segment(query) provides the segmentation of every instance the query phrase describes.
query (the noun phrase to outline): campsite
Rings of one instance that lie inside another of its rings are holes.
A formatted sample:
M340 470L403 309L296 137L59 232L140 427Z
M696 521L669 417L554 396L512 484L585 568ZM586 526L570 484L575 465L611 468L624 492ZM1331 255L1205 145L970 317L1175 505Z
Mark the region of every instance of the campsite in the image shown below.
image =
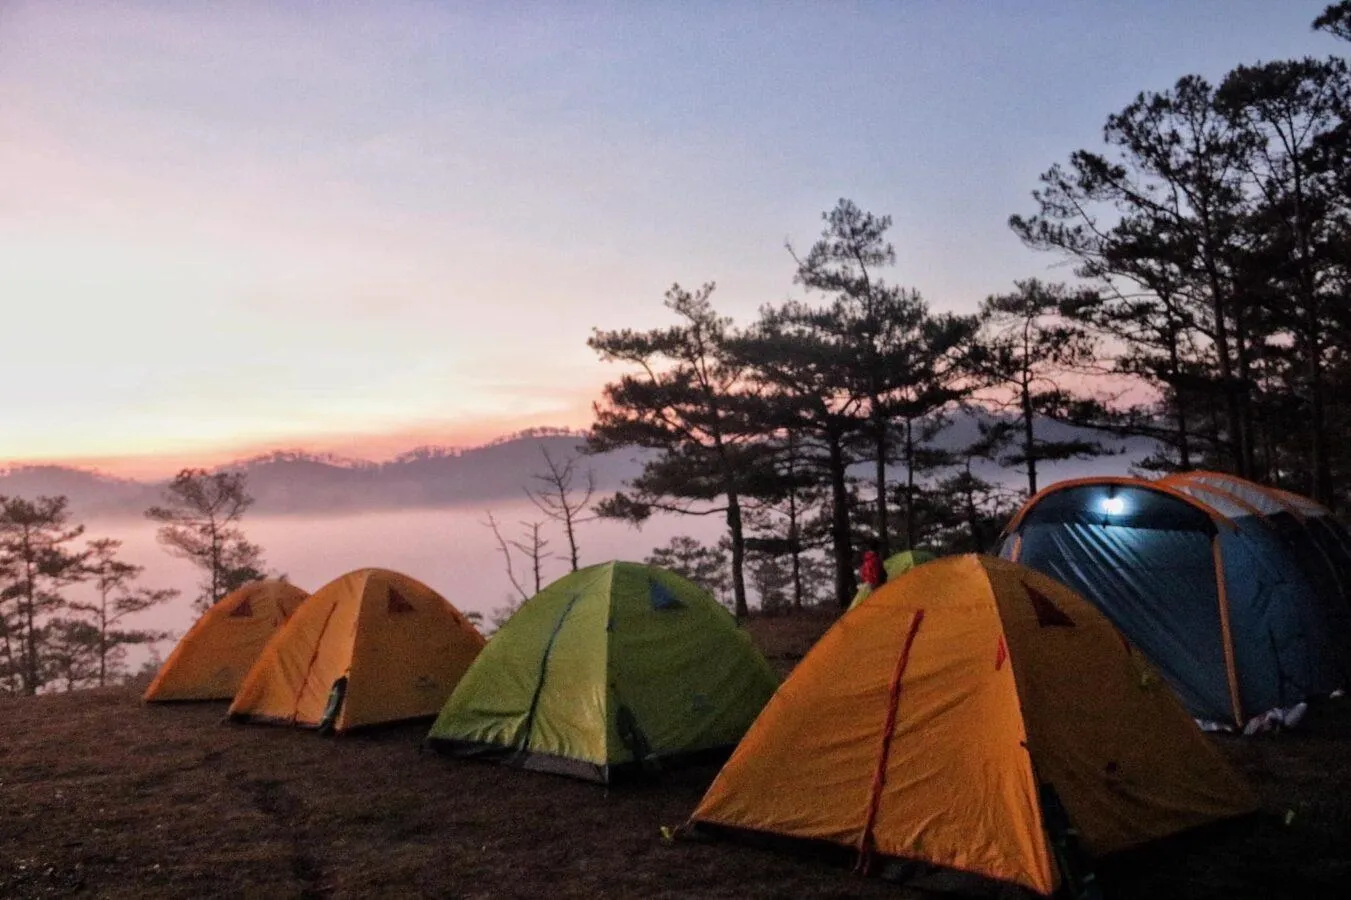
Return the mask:
M0 0L0 287L8 336L0 371L0 898L852 898L1109 900L1351 898L1351 0L1024 0L1018 3L428 3L423 0L168 4L155 0Z
M4 700L0 834L12 849L3 887L11 896L229 894L491 896L953 896L1098 898L1340 895L1350 868L1351 704L1344 698L1349 534L1318 502L1228 475L1202 472L1153 480L1115 476L1058 482L1033 495L1005 528L1001 554L866 554L862 589L843 611L817 607L736 617L704 586L654 562L599 562L558 578L508 613L488 639L445 597L408 575L376 567L348 571L310 594L280 579L249 582L209 605L143 690L111 687ZM1220 714L1188 690L1194 683L1220 685Z
M107 689L31 699L0 698L6 741L0 747L0 895L8 897L122 896L413 897L638 897L813 898L938 896L851 874L849 866L725 842L666 842L659 830L687 819L715 774L716 767L683 770L652 784L607 788L593 783L418 751L427 724L406 725L326 739L308 731L224 724L226 703L142 706L136 690ZM1351 710L1346 703L1316 709L1299 732L1253 738L1210 737L1260 794L1261 812L1249 824L1152 849L1117 861L1100 874L1118 898L1328 898L1344 896L1351 867ZM789 671L834 616L810 614L752 619L751 634L780 671Z

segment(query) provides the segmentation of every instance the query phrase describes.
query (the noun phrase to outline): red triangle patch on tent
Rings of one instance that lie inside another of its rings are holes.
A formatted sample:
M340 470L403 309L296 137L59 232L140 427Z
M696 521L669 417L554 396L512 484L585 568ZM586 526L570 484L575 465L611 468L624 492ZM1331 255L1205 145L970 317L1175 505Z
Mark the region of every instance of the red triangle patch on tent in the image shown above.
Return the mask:
M1024 582L1024 588L1036 614L1038 624L1042 627L1075 627L1075 623L1046 596Z
M388 602L387 611L391 614L407 613L415 611L415 607L410 603L396 591L391 589L388 596Z
M995 664L995 671L1001 670L1003 664L1007 659L1007 646L1004 638L1001 634L998 641Z
M232 618L247 618L253 616L253 611L249 599L245 598L232 609L228 616Z

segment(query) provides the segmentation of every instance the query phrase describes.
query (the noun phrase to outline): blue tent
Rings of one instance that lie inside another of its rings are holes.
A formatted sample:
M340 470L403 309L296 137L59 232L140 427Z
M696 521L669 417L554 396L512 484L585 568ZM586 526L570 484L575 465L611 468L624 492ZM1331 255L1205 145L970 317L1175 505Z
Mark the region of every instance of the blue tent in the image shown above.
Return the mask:
M1236 478L1224 486L1192 474L1155 481L1109 477L1060 482L1031 497L1005 530L1000 554L1057 578L1089 599L1152 661L1196 718L1243 728L1255 716L1342 688L1351 669L1351 613L1343 586L1351 572L1351 545L1344 544L1330 518L1317 529L1308 525L1309 517L1293 512L1291 497ZM1335 544L1347 558L1344 567L1330 550Z

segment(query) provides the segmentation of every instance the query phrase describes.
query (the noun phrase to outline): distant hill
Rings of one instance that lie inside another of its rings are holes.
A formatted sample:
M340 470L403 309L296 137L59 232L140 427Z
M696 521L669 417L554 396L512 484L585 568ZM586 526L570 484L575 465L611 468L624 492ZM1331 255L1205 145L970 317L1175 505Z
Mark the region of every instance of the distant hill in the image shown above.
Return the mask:
M140 512L160 499L159 486L127 479L122 479L87 470L51 465L36 465L11 468L0 472L0 495L28 497L47 496L67 496L77 517L116 515L131 511Z
M522 497L524 488L538 486L531 476L546 470L542 450L559 463L578 453L584 439L574 434L547 433L518 436L473 449L423 447L382 463L291 451L277 452L221 467L247 472L249 491L256 498L255 512L264 514L335 513L365 510L434 507ZM0 496L66 495L76 517L138 516L161 499L165 481L146 482L115 478L88 470L44 465L15 467L0 472ZM612 491L640 471L639 451L610 453L582 459L578 466L577 486L581 488L587 468L594 472L597 491Z
M471 449L423 446L381 463L296 451L275 452L222 467L247 472L249 490L256 500L255 512L266 514L321 514L369 510L440 507L523 497L524 488L539 486L531 477L545 470L542 450L559 462L578 454L583 443L581 435L542 428ZM76 517L138 516L161 499L164 482L144 482L116 478L86 470L46 465L0 470L0 496L66 495ZM1144 439L1100 439L1119 454L1089 461L1072 461L1044 467L1042 483L1092 473L1122 473L1154 447ZM597 492L612 492L640 472L643 452L637 449L582 458L578 468L578 487L587 468L594 473ZM936 443L953 449L973 441L977 433L976 416L957 416ZM982 475L1017 486L1021 473L987 464L980 466ZM1060 438L1083 433L1051 421L1038 426L1045 437ZM855 475L871 477L870 466L858 466Z

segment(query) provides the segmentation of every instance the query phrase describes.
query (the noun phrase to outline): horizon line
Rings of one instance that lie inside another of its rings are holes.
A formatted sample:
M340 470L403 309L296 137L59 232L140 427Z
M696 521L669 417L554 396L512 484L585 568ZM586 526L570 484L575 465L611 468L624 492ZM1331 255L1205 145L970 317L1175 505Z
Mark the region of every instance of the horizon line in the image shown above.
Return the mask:
M534 437L585 437L589 428L544 425L521 428L475 442L451 443L421 442L397 451L366 455L355 455L320 449L310 449L297 445L274 445L249 451L226 451L204 455L218 457L229 455L224 461L184 465L165 466L164 460L183 458L186 454L150 454L115 456L89 456L12 458L0 460L0 477L23 471L48 468L79 472L118 481L138 481L165 477L172 478L174 473L190 468L200 468L212 472L293 455L297 458L355 466L366 465L378 466L396 462L420 451L426 451L434 455L454 456ZM128 471L140 467L140 475L120 474L105 468L110 465Z

